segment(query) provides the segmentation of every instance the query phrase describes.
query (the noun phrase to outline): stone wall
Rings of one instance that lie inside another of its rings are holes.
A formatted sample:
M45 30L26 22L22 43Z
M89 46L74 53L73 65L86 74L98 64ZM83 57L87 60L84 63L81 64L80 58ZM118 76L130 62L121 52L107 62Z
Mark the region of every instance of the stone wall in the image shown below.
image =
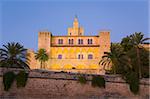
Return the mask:
M13 85L9 91L10 92L5 92L3 89L2 78L3 72L7 71L5 70L0 70L0 87L1 85L0 92L0 98L9 98L28 99L34 99L32 98L41 99L49 98L73 99L95 99L108 97L117 98L127 98L144 99L148 99L149 93L149 85L150 87L149 79L145 79L141 80L140 88L140 92L139 95L135 95L131 93L128 87L128 83L127 85L119 76L108 76L106 75L104 76L106 81L106 87L105 89L91 86L91 81L92 75L85 74L88 80L87 84L80 84L77 80L77 76L80 74L70 73L52 72L41 70L34 70L30 71L29 78L27 82L27 84L25 88L17 88L16 86L16 82L13 83ZM16 69L16 73L18 72Z

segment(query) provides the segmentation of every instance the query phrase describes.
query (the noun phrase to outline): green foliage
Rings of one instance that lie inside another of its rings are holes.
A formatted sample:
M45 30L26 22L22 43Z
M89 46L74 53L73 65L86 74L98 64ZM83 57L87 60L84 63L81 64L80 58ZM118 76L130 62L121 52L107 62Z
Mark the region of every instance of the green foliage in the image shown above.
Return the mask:
M105 79L101 76L93 76L92 79L92 86L95 87L100 87L105 88Z
M123 38L121 42L121 46L122 46L125 52L128 51L133 48L133 43L132 45L130 36L126 36L128 37Z
M139 33L135 32L135 33L124 38L122 40L120 45L118 44L111 44L110 52L105 52L103 58L102 56L102 60L100 62L104 67L110 64L111 64L112 68L112 69L106 72L110 74L112 73L116 74L121 74L124 79L125 77L126 82L129 84L131 92L135 93L133 94L138 94L139 90L139 82L140 78L145 77L149 77L149 51L144 49L143 45L142 44L146 41L150 39L150 38L144 38L144 36L140 31ZM94 83L93 85L95 86ZM121 48L120 46L121 44Z
M80 76L79 75L78 80L81 84L86 84L87 82L86 77L84 76Z
M139 33L135 32L135 33L122 39L121 44L124 49L125 53L126 51L126 56L128 57L129 61L126 63L130 63L130 68L132 68L132 70L138 73L140 78L142 78L143 74L145 76L144 74L147 74L147 71L143 71L144 68L142 67L149 66L149 55L148 51L145 50L141 44L142 44L146 41L150 39L150 38L144 38L144 33L143 35L140 31Z
M17 83L17 87L25 87L28 77L28 73L24 72L26 71L21 71L17 74L16 79Z
M3 76L3 78L4 90L7 91L9 90L14 80L16 79L17 83L16 81L17 84L17 87L25 87L27 81L28 75L25 71L20 71L16 76L13 71L9 71L11 72L6 72Z
M125 79L126 81L129 85L131 92L135 94L138 94L139 90L139 80L138 73L130 71L131 72L128 72L125 76L126 78Z
M104 56L103 56L101 61L98 63L101 65L103 65L105 70L106 70L108 69L106 68L111 66L111 72L115 73L113 74L119 73L119 70L117 70L121 67L119 67L120 65L121 57L123 57L123 55L124 55L122 46L118 43L111 43L111 47L110 50L112 51L108 52L104 52Z
M45 65L45 62L48 61L49 57L48 54L47 54L45 49L39 49L37 53L35 53L36 55L35 54L35 59L40 61L41 65L41 68L45 68L46 67L42 65Z
M8 72L4 74L3 77L4 90L7 91L9 90L15 78L15 74L12 72Z
M129 84L131 92L135 94L138 94L139 90L139 84L135 82L133 82Z
M5 65L5 67L16 68L25 68L29 69L29 67L27 63L28 59L29 60L26 56L27 52L26 54L27 49L25 49L22 45L18 43L12 42L13 43L8 43L5 45L3 45L3 48L0 48L0 66L4 67Z

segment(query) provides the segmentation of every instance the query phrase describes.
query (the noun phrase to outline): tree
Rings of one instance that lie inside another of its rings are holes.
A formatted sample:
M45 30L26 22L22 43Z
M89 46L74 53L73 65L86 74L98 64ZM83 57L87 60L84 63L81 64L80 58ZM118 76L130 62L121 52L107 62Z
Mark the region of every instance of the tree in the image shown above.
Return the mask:
M119 67L120 69L119 64L120 66L121 57L123 57L124 53L123 54L123 50L119 43L112 43L111 45L110 52L104 52L104 56L102 56L102 60L98 63L104 66L104 70L106 66L110 66L111 65L113 73L116 74L118 71L119 73Z
M13 43L8 43L5 45L2 46L5 48L0 48L0 66L14 68L20 68L29 69L28 62L28 58L26 57L27 53L26 54L27 49L25 49L22 45L18 43L12 42Z
M49 57L48 58L48 54L47 54L45 49L39 49L37 53L35 53L36 55L35 54L35 59L40 61L41 67L42 68L43 68L43 64L45 69L45 62L48 61Z
M121 46L122 46L124 51L126 52L133 48L133 43L132 45L130 36L126 36L128 37L123 38L121 42Z
M139 77L142 78L142 71L141 73L142 67L141 69L142 65L141 67L142 63L141 65L140 53L140 49L142 48L141 44L142 44L147 40L149 40L149 38L144 38L144 36L140 31L139 33L135 32L135 33L122 39L121 45L123 46L124 50L125 51L129 53L131 53L129 52L135 49L136 55L136 59L135 57L136 61L134 62L136 62L138 67Z

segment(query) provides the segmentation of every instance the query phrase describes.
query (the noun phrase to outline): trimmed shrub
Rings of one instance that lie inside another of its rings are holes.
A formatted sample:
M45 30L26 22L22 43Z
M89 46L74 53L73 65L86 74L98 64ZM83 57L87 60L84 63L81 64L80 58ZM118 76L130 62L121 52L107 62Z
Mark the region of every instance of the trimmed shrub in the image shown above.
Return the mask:
M101 76L93 76L92 79L92 86L95 87L100 87L105 88L105 79Z
M17 74L16 79L17 83L17 87L25 87L28 77L28 73L24 72L26 71L21 71Z
M87 81L85 76L80 76L79 75L78 80L81 84L86 84Z
M7 91L9 90L15 78L15 74L11 71L10 72L6 72L3 76L3 78L4 90Z

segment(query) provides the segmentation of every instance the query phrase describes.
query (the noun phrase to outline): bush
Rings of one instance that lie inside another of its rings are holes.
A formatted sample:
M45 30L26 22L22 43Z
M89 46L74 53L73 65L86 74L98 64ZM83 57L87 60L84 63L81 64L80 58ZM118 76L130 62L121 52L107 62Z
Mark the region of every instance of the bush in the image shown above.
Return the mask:
M139 84L135 82L133 82L129 84L131 92L135 94L138 94L139 90Z
M17 83L17 87L25 87L28 77L28 73L24 72L26 71L21 71L17 74L16 79Z
M137 73L132 71L129 72L125 75L126 79L126 81L129 85L130 91L134 94L138 94L139 90L139 78Z
M81 84L86 84L87 81L85 76L80 76L79 75L78 80Z
M105 79L101 76L93 76L92 79L92 86L95 87L101 87L105 88Z
M9 90L15 78L15 74L12 72L8 72L4 74L3 77L4 90L7 91Z

